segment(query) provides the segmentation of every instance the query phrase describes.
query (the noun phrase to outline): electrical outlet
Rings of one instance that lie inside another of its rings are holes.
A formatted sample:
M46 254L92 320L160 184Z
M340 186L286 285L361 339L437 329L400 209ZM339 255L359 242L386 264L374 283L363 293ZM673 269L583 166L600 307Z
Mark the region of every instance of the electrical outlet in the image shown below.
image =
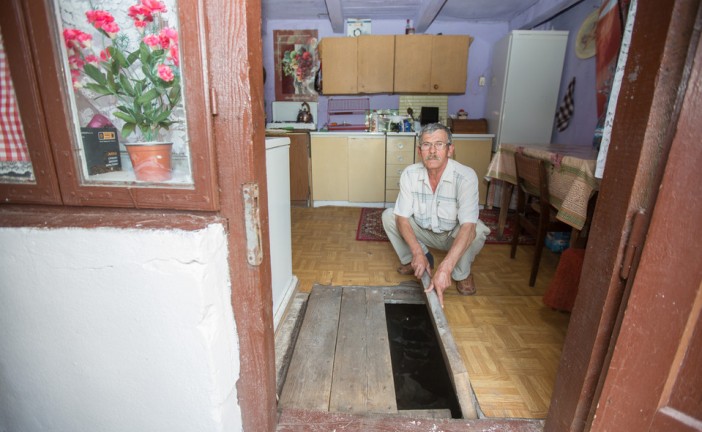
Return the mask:
M479 86L485 86L486 82L485 76L480 76L479 79Z

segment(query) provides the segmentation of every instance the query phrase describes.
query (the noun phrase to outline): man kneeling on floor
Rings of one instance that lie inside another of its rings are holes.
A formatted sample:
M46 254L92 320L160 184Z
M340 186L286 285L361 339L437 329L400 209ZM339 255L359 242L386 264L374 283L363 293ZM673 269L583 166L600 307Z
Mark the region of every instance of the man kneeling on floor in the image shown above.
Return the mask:
M382 219L385 231L402 264L397 271L401 274L413 274L420 279L426 269L432 281L426 291L436 290L443 308L443 293L451 284L451 279L455 280L458 292L463 295L475 295L476 287L471 269L471 264L483 246L490 231L479 219L479 204L478 179L474 170L453 160L454 147L451 142L452 132L440 123L425 125L420 134L417 147L418 155L422 162L408 166L401 174L399 194L394 208L389 208L383 212ZM432 275L434 259L427 247L447 251L446 256Z

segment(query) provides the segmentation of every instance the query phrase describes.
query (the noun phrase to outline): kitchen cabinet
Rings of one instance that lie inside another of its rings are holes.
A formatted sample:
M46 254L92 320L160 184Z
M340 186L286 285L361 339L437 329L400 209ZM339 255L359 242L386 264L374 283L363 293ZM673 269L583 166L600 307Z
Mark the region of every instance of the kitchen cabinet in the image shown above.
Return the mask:
M385 140L383 136L370 137L352 136L348 138L348 159L349 165L348 200L352 202L384 202L384 192Z
M310 141L308 132L302 133L294 133L286 135L291 139L289 164L290 170L290 193L291 205L304 207L309 205L310 193L310 186L309 182L310 174L310 165L309 161L310 149Z
M393 90L393 71L394 67L393 62L389 60L394 58L395 44L395 36L391 35L375 36L368 35L357 37L358 47L358 72L357 85L358 93L366 94L375 93L391 93Z
M409 165L414 164L416 152L415 145L415 135L392 135L388 134L386 140L385 195L385 202L394 203L399 193L400 185L400 176L403 170Z
M479 185L479 204L486 205L487 189L488 184L485 178L492 154L492 149L493 135L481 135L453 134L452 139L454 147L454 159L460 163L473 169L477 174Z
M341 134L311 133L312 194L312 199L316 202L322 201L375 202L383 202L384 197L385 139L382 134Z
M348 201L348 139L346 135L339 134L320 136L312 134L311 139L312 190L313 201Z
M486 115L490 133L495 135L495 149L503 142L514 144L541 143L549 143L551 139L568 37L568 31L513 31L495 45L493 56L492 77L486 103Z
M394 92L399 93L417 93L458 94L465 93L466 88L468 53L470 44L472 40L471 36L445 35L400 35L395 37Z
M357 61L358 51L356 38L348 37L327 37L322 39L320 46L320 54L322 66L322 92L324 95L343 94L356 94L358 74L357 69Z
M329 37L322 39L320 50L323 70L322 92L326 95L343 94L391 93L393 89L393 63L387 60L394 58L394 35L377 36L373 35L363 35L358 37Z

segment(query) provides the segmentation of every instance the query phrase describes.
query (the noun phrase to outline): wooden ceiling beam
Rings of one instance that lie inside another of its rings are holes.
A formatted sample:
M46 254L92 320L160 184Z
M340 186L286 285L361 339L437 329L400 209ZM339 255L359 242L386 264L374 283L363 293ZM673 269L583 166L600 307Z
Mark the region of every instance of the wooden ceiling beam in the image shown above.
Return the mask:
M418 9L417 16L415 20L415 31L418 33L424 33L435 19L439 12L446 2L446 0L426 0L421 3Z
M343 33L344 29L344 22L342 10L341 5L341 0L325 0L330 22L334 33Z

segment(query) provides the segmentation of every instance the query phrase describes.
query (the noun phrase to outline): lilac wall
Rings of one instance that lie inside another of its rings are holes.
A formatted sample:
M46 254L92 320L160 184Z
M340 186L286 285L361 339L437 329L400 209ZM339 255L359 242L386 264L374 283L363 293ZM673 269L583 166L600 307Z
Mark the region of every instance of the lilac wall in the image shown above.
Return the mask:
M511 22L434 22L426 31L430 34L467 34L474 38L469 51L468 74L465 94L448 96L449 113L454 114L460 109L466 110L471 118L484 118L487 90L487 86L478 86L480 76L486 76L486 82L491 82L492 46L511 30L537 24L541 17L546 16L560 3L572 3L572 0L540 0L534 7ZM576 76L575 101L575 113L567 129L563 133L554 132L553 142L590 145L596 121L595 104L595 58L579 59L575 54L573 42L582 22L588 14L599 6L602 0L582 0L582 1L538 28L570 31L559 101L560 105L564 91L572 77ZM267 20L263 26L263 50L264 66L269 73L265 88L266 112L271 117L271 103L275 98L273 51L273 30L291 30L316 29L320 38L343 35L333 33L329 20L322 19L302 22L294 20ZM405 19L392 20L377 20L372 22L372 34L404 34ZM371 109L398 108L399 95L370 95ZM317 122L320 127L327 122L327 97L320 95Z
M561 133L555 127L551 142L562 144L592 145L593 136L597 120L596 107L595 73L596 71L595 56L588 59L579 59L575 52L575 42L578 31L582 23L589 14L599 8L601 0L586 0L557 17L550 23L554 29L570 31L559 97L559 105L561 104L568 85L572 78L576 78L574 97L575 106L574 113L567 128Z

